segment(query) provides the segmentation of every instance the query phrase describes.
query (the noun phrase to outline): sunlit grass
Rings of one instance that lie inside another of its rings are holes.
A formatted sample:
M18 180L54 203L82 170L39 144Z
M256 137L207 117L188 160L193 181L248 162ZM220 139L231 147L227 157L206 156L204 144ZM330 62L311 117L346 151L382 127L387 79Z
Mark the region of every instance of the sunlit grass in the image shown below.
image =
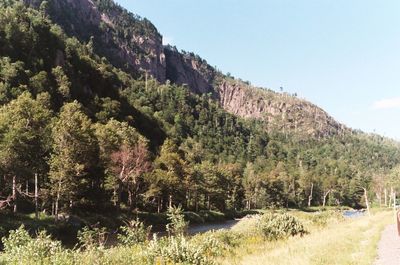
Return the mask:
M333 222L324 228L312 227L310 234L302 237L294 237L284 241L266 242L257 237L250 237L246 239L241 248L237 248L230 256L223 260L223 264L277 264L290 265L295 264L300 265L319 264L317 265L352 264L362 265L365 264L371 265L375 259L377 246L381 232L386 225L393 221L393 212L377 212L370 217L366 216L355 219L348 219L342 222ZM244 229L245 225L241 224L238 229ZM253 220L246 220L247 224L253 222Z

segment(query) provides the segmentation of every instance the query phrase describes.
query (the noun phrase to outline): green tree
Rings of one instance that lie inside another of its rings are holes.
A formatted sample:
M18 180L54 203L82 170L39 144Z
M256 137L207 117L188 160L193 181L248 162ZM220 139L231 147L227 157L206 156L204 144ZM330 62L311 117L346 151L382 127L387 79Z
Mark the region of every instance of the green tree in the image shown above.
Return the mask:
M175 199L182 201L184 196L184 181L186 174L186 164L178 152L176 145L169 139L167 139L161 148L160 154L154 162L154 170L151 179L151 185L155 185L158 189L152 186L152 189L160 191L159 195L158 193L153 195L157 197L163 196L161 197L168 196L168 203L169 207L172 207L174 199L174 197L178 197Z
M16 192L16 185L24 180L32 182L35 173L45 174L46 170L46 158L48 155L48 146L50 132L49 128L49 124L51 116L51 111L39 101L33 99L29 93L25 92L15 100L0 108L0 166L9 178L13 178L13 193L15 200Z
M50 182L52 192L55 197L55 215L57 219L60 208L60 203L69 202L69 206L72 207L75 200L79 198L80 193L87 189L88 183L87 176L93 166L95 165L98 151L96 140L90 119L81 111L81 106L77 101L65 104L62 108L58 120L56 120L52 129L53 151L50 161Z

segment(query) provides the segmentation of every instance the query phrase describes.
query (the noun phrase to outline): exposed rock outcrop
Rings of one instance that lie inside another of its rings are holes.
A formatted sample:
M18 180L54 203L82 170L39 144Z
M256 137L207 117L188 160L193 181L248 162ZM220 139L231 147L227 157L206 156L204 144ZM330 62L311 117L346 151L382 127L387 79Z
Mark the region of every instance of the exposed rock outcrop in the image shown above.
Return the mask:
M84 42L89 42L93 37L94 49L99 55L107 58L115 66L138 73L142 73L146 72L162 83L166 81L166 65L162 37L154 26L147 19L143 19L130 13L112 1L88 0L51 0L46 11L53 21L61 26L66 33L70 36L74 36ZM25 0L25 3L38 8L43 1L39 0Z
M242 82L233 80L225 80L217 87L220 103L224 109L238 116L246 118L253 118L262 120L266 122L268 130L272 131L277 130L287 133L293 133L309 135L321 137L343 133L347 128L336 121L322 109L309 102L290 95L286 93L283 94L264 89L251 87Z
M173 47L167 46L165 49L166 61L167 65L166 78L172 82L181 85L186 85L195 93L203 94L204 93L210 93L214 94L216 92L213 87L213 84L216 73L215 69L210 66L203 60L199 58L192 54L186 53L180 53L177 49Z
M336 121L320 108L304 100L292 96L250 86L246 83L224 75L194 53L180 52L174 47L162 45L162 37L151 22L136 15L130 13L110 0L51 0L46 12L52 20L61 26L68 35L74 36L87 43L91 42L96 53L107 58L114 65L134 73L149 74L163 84L167 79L176 84L188 86L192 92L200 94L209 93L218 101L225 110L243 118L253 118L265 121L268 130L312 135L317 137L338 134L348 129ZM25 0L26 3L38 8L43 0ZM58 65L62 63L61 56L55 59Z

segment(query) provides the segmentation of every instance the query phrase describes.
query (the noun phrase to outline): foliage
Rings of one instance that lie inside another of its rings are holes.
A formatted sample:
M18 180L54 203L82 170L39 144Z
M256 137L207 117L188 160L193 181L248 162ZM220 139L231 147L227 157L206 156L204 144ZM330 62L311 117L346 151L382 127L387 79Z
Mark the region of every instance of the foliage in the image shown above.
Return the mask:
M132 220L128 222L127 221L125 226L120 227L121 231L121 232L118 236L118 240L123 244L127 246L134 245L136 244L145 242L148 238L150 234L151 230L151 226L146 227L143 222L141 222L137 220Z
M266 239L271 240L275 240L291 236L300 235L307 233L302 223L295 217L287 213L280 214L272 213L268 213L263 215L259 221L259 228Z
M192 94L187 87L169 83L161 84L151 78L144 79L128 70L107 52L98 36L109 34L107 39L125 41L145 57L152 57L131 41L134 35L154 40L161 37L150 21L133 15L109 0L94 1L100 10L112 20L113 30L107 25L86 29L76 17L79 10L63 1L58 8L64 8L62 14L55 15L55 2L29 1L36 10L17 1L1 0L0 8L0 171L5 180L0 182L0 198L11 196L12 178L16 176L16 186L22 195L21 187L28 187L25 196L18 196L17 203L24 203L27 210L32 210L33 176L38 173L40 185L40 209L52 213L52 205L57 205L57 213L104 213L106 209L118 213L130 213L134 210L155 213L165 212L170 205L182 205L183 210L196 212L206 221L216 221L226 217L215 212L236 212L244 209L284 207L302 207L308 204L309 196L311 205L344 205L355 207L364 207L363 188L380 196L382 205L384 191L399 190L396 167L400 161L400 144L383 137L354 131L318 138L306 138L286 132L266 128L274 128L261 120L244 120L225 111L211 94ZM209 73L208 64L193 54L186 53L182 56L197 61L202 72Z
M6 238L3 238L5 261L9 264L70 264L71 258L68 252L63 251L60 241L53 241L44 231L38 233L37 238L32 238L22 225L19 229L10 231L10 235Z
M194 244L189 241L189 240L182 236L178 236L176 237L167 237L159 239L155 238L151 241L148 247L146 254L149 258L152 263L172 263L195 264L199 265L214 264L211 259L210 254L208 250L213 243L206 242L202 245Z
M80 247L87 250L93 250L100 249L104 248L104 246L106 242L108 233L107 232L105 227L96 227L90 228L86 226L81 230L78 232L78 236L77 236L79 243Z
M185 234L188 227L188 223L189 222L185 221L183 212L182 208L179 206L177 207L169 207L167 213L168 219L170 223L166 226L167 231L169 235L178 235L182 236Z

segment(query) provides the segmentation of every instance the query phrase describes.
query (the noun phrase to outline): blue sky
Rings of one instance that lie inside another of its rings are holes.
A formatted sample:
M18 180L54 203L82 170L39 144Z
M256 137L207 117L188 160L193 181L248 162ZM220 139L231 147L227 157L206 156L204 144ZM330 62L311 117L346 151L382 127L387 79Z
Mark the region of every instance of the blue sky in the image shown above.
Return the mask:
M116 0L128 10L152 21L164 37L164 41L176 45L178 49L195 52L222 71L252 82L252 84L277 90L281 87L287 92L294 93L322 107L336 119L355 129L361 129L368 132L375 132L400 140L400 1L395 0L213 0Z

